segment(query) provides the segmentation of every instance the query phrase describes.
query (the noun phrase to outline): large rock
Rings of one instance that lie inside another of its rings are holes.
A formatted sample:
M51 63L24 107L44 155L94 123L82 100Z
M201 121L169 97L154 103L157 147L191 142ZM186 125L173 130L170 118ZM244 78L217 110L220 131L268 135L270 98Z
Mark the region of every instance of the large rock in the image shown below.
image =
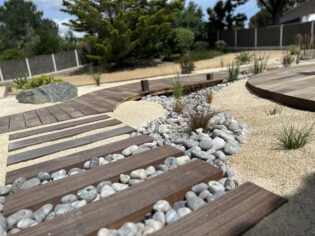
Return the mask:
M78 96L78 92L76 87L66 82L61 82L57 83L54 83L36 88L30 89L23 91L19 92L16 96L16 99L21 103L39 104L48 103L53 103L68 100L77 96Z

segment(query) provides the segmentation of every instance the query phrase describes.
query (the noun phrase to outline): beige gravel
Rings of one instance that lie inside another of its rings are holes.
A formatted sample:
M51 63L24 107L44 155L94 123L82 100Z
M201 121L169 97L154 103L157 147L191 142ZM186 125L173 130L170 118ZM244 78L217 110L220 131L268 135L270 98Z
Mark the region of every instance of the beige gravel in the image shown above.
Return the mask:
M280 106L283 110L281 115L271 116L266 115L266 111L272 109L276 104L268 100L259 98L249 92L245 87L245 80L236 82L229 86L219 93L214 96L213 104L217 109L226 110L236 118L239 122L245 123L249 126L249 131L246 144L242 145L241 154L233 157L231 165L238 171L237 178L242 182L250 181L273 192L285 197L289 198L289 203L282 207L275 213L267 218L246 234L247 235L315 235L315 204L314 200L315 192L314 184L315 180L315 142L314 140L302 149L293 151L283 150L277 143L275 136L281 129L283 124L293 124L297 126L311 125L315 120L315 113L302 111Z

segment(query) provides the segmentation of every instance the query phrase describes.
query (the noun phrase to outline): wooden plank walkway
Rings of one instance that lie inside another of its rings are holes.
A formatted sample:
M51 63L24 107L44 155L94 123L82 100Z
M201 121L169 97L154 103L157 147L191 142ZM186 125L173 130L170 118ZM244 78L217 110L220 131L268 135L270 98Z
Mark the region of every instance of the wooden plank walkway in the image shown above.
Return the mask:
M10 132L27 128L39 126L72 119L84 116L94 115L113 111L118 104L127 100L136 100L145 94L149 93L158 94L169 93L173 89L169 79L162 79L160 80L150 80L150 91L143 93L141 90L140 82L133 82L129 84L119 86L100 90L87 94L59 104L23 113L12 115L5 117L0 117L0 133ZM206 80L206 75L194 75L182 81L185 89L200 88L208 86L212 86L223 82L224 76L220 73L212 80Z
M91 185L95 185L102 181L109 180L113 182L119 182L119 178L120 174L129 174L131 171L152 166L156 167L164 162L165 158L172 156L176 157L184 155L182 151L171 146L164 146L137 154L131 157L126 158L119 161L113 162L106 165L91 169L72 176L67 177L63 179L42 185L13 194L7 197L5 203L3 213L7 216L21 209L30 209L34 211L47 203L58 204L63 196L67 194L74 193L83 188Z
M190 236L192 235L197 236L234 236L241 235L246 231L286 202L288 201L281 197L250 183L246 183L241 186L227 193L213 202L197 210L175 222L165 227L153 234L155 236L175 236L173 235Z
M267 98L291 107L304 110L315 111L315 72L314 65L307 65L303 66L300 66L289 68L280 69L276 71L273 71L256 76L252 79L248 80L247 87L255 93L262 97Z
M17 236L22 235L33 235L31 236L44 235L56 236L65 235L95 235L98 230L103 227L116 228L120 227L126 222L137 222L143 219L146 213L150 211L155 203L159 200L164 199L172 203L184 199L185 193L190 190L193 185L211 180L217 180L222 176L222 172L218 169L213 167L203 161L197 160L171 170L158 176L147 180L130 188L89 204L79 209L74 210L68 214L59 216L51 220L42 223L22 231L16 234Z

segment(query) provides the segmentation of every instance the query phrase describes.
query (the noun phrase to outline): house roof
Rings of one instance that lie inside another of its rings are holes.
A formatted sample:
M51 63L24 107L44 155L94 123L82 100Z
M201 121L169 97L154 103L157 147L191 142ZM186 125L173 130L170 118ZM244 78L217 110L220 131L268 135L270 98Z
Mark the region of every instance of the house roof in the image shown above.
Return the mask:
M310 0L294 8L283 15L280 19L280 23L283 23L295 20L296 19L298 19L304 16L310 15L311 14L315 14L315 0Z

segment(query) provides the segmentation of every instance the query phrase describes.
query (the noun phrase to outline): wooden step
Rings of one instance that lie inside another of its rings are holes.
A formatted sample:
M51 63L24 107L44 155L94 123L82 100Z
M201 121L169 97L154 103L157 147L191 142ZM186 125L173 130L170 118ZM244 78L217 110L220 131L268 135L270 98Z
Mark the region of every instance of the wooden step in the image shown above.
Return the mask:
M12 151L39 144L47 142L61 139L81 134L89 131L103 128L116 125L121 124L121 122L117 120L113 119L114 120L110 120L88 125L62 131L50 134L40 136L28 139L25 139L21 141L18 141L9 143L9 151Z
M42 185L16 193L6 197L4 208L4 215L8 216L21 209L27 209L36 210L47 203L57 204L60 203L60 199L66 194L75 193L79 190L90 185L95 185L102 181L107 180L118 183L120 174L127 174L136 169L147 168L145 167L152 166L156 167L161 164L162 164L167 157L173 156L175 157L183 155L182 151L171 146L163 146L147 151L143 152L127 158L99 167L59 180L43 185Z
M47 132L55 131L68 128L73 127L84 124L97 121L104 120L109 118L109 116L105 115L98 115L100 116L96 116L78 120L67 122L60 124L50 126L41 128L34 129L27 131L12 134L9 136L9 140L13 140L26 137L30 137L29 136L41 134Z
M89 149L62 157L41 163L11 171L6 174L6 184L13 183L14 180L20 177L23 177L27 179L34 177L40 172L45 172L52 173L61 169L70 170L71 168L78 167L82 168L85 161L89 160L94 157L106 156L106 155L120 152L124 149L130 146L135 145L140 145L144 143L150 142L154 141L152 137L145 135L141 135L131 138L125 139L120 141L90 149Z
M15 154L9 155L7 162L7 165L11 165L26 161L36 159L48 155L63 151L69 149L82 146L96 142L102 140L117 136L130 133L135 131L133 128L127 126L108 131L87 136L59 143L36 149Z
M51 220L41 223L18 233L15 235L48 235L52 236L57 235L94 235L101 227L118 228L128 221L135 222L142 220L147 212L151 211L154 204L159 200L164 199L172 203L184 199L185 193L190 190L193 185L211 180L216 180L222 177L222 172L216 168L203 161L196 160L167 172L137 185L108 197L89 204L84 207L75 210L67 214L59 216Z
M235 236L240 235L256 224L265 217L287 202L287 200L281 197L259 187L251 183L246 183L241 186L227 193L218 199L197 210L175 222L163 228L154 234L154 236L171 236L175 235L188 236L194 235L195 236Z

